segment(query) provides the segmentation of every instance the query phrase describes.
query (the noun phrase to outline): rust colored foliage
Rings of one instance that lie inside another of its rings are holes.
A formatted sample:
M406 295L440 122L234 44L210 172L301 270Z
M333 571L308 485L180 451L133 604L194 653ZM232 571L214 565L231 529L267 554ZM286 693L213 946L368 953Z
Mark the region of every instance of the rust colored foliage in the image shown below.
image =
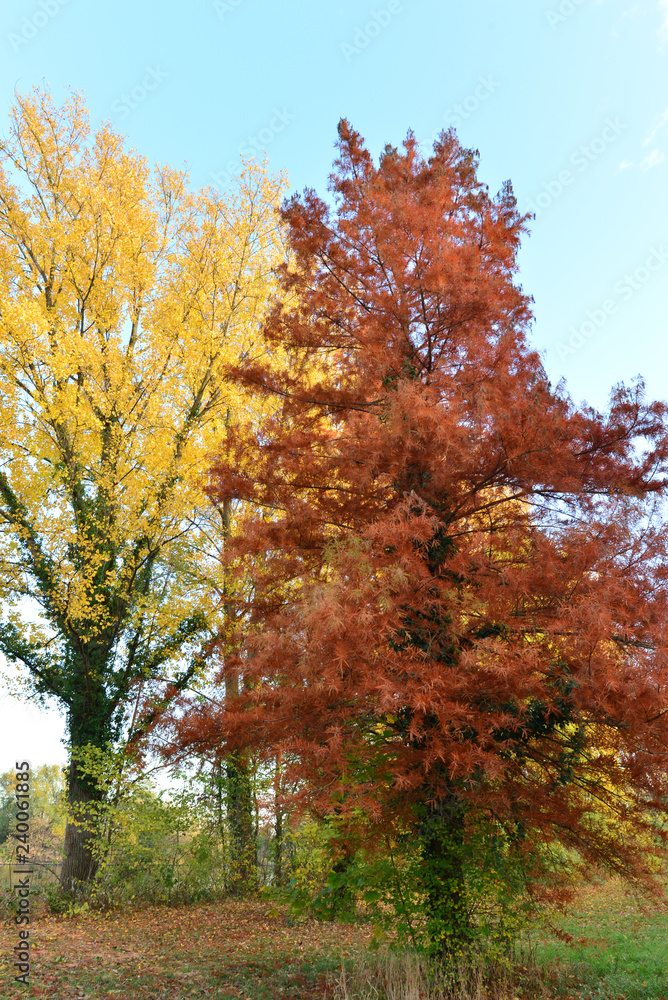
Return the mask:
M179 738L186 745L217 743L282 751L314 810L365 822L372 837L380 825L415 822L429 854L428 818L436 817L465 843L469 824L483 816L526 844L562 842L589 864L602 865L634 878L649 879L668 793L666 534L660 513L666 490L666 407L645 401L641 384L614 389L607 414L574 405L562 387L550 386L537 354L527 346L531 302L516 282L517 254L528 217L519 215L509 183L493 199L476 176L477 154L460 146L453 132L443 133L425 160L410 133L401 150L386 147L376 167L358 134L341 121L330 206L310 190L285 202L282 213L292 257L281 273L283 295L265 327L269 339L287 349L291 367L280 374L250 363L233 376L276 401L272 417L255 433L252 463L247 428L231 430L211 477L211 495L255 513L239 518L228 547L230 603L243 626L229 641L225 671L244 678L235 711L194 711L181 720Z

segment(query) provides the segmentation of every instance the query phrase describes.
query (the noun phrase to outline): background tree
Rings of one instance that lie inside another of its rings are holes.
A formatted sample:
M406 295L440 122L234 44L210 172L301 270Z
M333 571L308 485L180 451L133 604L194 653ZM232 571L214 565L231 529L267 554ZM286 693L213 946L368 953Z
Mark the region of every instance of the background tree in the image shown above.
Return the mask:
M224 676L243 675L236 712L194 712L180 722L181 743L224 739L226 748L253 745L282 754L312 808L375 839L379 829L410 828L421 850L428 939L439 954L472 943L465 854L484 824L509 848L534 861L544 844L562 843L587 874L599 866L648 883L662 836L653 821L668 802L665 528L658 515L666 486L665 406L645 403L641 387L614 390L608 415L573 405L561 387L551 388L537 354L526 345L531 303L514 281L524 225L508 183L494 199L476 178L477 154L461 148L453 132L443 133L426 161L410 134L401 151L387 146L376 167L360 138L343 120L332 186L334 210L310 191L289 200L281 211L295 265L280 271L284 296L265 326L268 340L284 346L291 362L282 373L257 363L238 366L236 378L282 403L256 435L252 475L240 468L248 443L238 427L230 429L211 479L215 497L255 505L258 514L239 523L227 550L232 575L260 550L267 556L243 611L248 638L243 653L227 657Z
M209 553L222 547L224 528L199 487L208 449L237 411L248 412L248 398L225 377L228 362L259 350L259 327L281 249L274 212L281 185L251 163L241 177L237 193L224 197L214 191L190 192L185 175L164 166L151 172L144 158L123 148L122 139L105 125L91 138L86 110L77 94L57 108L46 91L17 98L8 138L0 143L0 580L9 615L0 629L0 648L9 660L27 667L34 692L55 698L67 710L70 750L115 744L129 721L128 740L134 744L202 667L202 650L221 623L221 608L212 596L220 586ZM87 805L102 795L94 780L79 773L75 754L69 770L69 800L83 821L67 825L62 883L68 889L92 877L95 865L84 823Z
M43 864L45 860L52 861L54 842L59 839L61 843L64 830L63 785L62 767L46 764L33 769L31 777L30 807L32 852L37 861ZM15 788L16 780L14 771L0 774L0 845L6 845L9 836L10 841L9 846L14 853L15 844L9 834L15 832L16 818L16 795ZM8 866L13 862L7 861Z

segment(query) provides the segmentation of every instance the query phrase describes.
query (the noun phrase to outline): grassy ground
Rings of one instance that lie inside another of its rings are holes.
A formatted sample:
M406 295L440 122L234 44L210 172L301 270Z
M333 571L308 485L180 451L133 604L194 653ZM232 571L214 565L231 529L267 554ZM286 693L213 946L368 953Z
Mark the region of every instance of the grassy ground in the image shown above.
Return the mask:
M619 883L607 882L582 890L567 915L552 918L551 925L559 933L542 933L534 939L535 960L543 979L551 984L548 995L586 1000L668 1000L668 908L666 904L655 906L643 905L626 892Z
M72 918L39 915L31 925L32 958L29 988L13 983L11 949L17 942L16 927L11 923L0 925L0 1000L31 997L71 1000L180 1000L195 998L221 1000L321 1000L330 997L342 955L352 958L364 950L371 933L368 927L311 923L295 924L267 903L254 901L199 905L176 908L158 907L112 914L85 914ZM614 882L583 891L567 916L553 917L552 924L559 934L539 932L531 943L539 974L528 973L516 996L582 1000L668 1000L668 908L643 909Z

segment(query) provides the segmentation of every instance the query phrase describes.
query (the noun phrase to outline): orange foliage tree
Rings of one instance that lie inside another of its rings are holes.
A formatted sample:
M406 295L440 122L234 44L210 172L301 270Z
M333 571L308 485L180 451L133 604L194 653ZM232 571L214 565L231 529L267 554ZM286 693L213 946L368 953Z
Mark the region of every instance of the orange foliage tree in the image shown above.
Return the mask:
M272 415L255 435L253 468L246 473L250 429L232 428L212 474L211 493L220 502L241 502L256 513L239 522L228 544L230 594L244 623L227 659L224 676L243 679L234 711L193 710L178 722L181 745L216 743L281 750L311 807L375 838L382 829L411 829L423 857L425 914L432 948L446 952L471 940L464 859L477 823L491 824L510 846L535 858L544 845L559 843L589 871L596 865L650 884L668 795L666 535L661 518L667 454L664 404L645 402L642 385L614 390L607 414L573 404L561 386L553 388L527 338L531 302L516 282L517 253L528 218L518 213L510 183L493 199L477 177L477 155L444 132L425 160L410 133L401 150L386 146L376 166L358 134L341 121L330 206L310 190L285 202L282 212L292 256L280 272L283 294L265 326L267 338L285 349L290 362L281 373L251 362L235 369L236 379L275 400ZM241 585L253 560L252 589Z

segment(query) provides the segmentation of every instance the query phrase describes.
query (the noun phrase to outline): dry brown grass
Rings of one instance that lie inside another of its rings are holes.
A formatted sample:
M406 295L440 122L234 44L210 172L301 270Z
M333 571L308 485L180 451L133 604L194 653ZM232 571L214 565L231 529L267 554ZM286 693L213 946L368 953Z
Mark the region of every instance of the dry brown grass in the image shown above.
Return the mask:
M446 972L435 973L425 957L411 953L389 952L360 958L351 972L342 966L341 975L335 991L336 1000L513 1000L515 994L509 973L501 968L486 971L482 960L462 961Z

